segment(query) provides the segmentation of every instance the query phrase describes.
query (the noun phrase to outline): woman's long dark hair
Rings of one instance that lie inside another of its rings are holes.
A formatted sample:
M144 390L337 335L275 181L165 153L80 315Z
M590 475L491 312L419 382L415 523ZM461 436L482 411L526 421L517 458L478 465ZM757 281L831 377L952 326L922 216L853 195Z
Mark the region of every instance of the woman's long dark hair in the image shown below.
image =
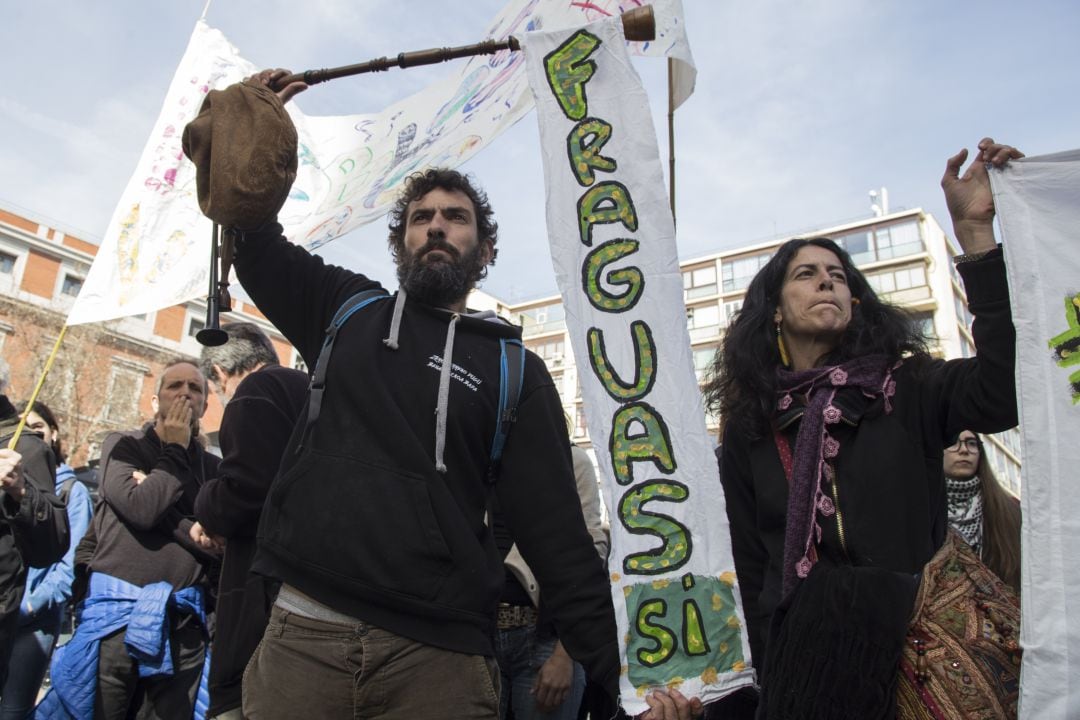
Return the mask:
M789 264L802 247L813 245L834 253L841 262L852 297L860 302L853 307L851 320L836 348L825 360L828 365L839 364L856 357L878 353L894 361L908 354L923 358L928 357L925 340L907 312L878 298L864 276L855 266L847 252L828 238L797 238L784 243L751 281L741 308L727 330L709 373L705 388L706 401L711 409L720 413L723 424L736 419L752 438L767 434L774 411L778 384L776 370L781 364L776 338L774 317Z
M1019 501L999 483L988 460L982 438L976 435L979 441L980 451L977 469L983 503L982 561L1018 593L1020 592L1020 570L1021 566L1020 551L1021 515Z

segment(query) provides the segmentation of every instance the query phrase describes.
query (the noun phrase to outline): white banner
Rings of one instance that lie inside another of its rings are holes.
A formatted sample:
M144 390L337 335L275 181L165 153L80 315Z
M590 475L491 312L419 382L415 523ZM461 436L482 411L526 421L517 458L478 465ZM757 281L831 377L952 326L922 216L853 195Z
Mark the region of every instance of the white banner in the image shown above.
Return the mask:
M530 85L537 101L547 193L547 221L553 257L577 364L589 430L605 480L603 491L612 525L611 580L624 669L621 679L622 705L632 715L648 709L643 696L653 687L672 687L708 702L751 682L753 677L718 470L692 362L673 227L647 97L627 55L619 23L608 20L579 30L527 34L524 39Z
M1021 680L1020 717L1041 720L1074 720L1080 716L1080 497L1075 469L1080 467L1080 305L1080 255L1077 251L1080 228L1080 150L1014 161L1001 171L990 173L1004 243L1018 347L1018 381L1023 435L1021 643L1024 649Z
M373 115L307 116L293 102L287 107L299 133L299 172L279 218L289 239L312 249L384 215L407 174L431 166L458 167L533 108L520 53L505 51L492 56L479 56L460 61L448 78ZM149 312L206 294L211 225L197 206L194 167L181 151L182 129L196 114L207 91L225 87L257 71L219 31L198 22L137 167L114 212L96 258L67 320L72 325ZM657 18L657 41L631 44L634 54L676 57L676 99L680 102L692 92L695 72L686 38L680 0L656 0L652 3L593 0L585 4L557 0L512 0L492 23L484 36L500 40L539 27L572 27L643 4L652 4Z

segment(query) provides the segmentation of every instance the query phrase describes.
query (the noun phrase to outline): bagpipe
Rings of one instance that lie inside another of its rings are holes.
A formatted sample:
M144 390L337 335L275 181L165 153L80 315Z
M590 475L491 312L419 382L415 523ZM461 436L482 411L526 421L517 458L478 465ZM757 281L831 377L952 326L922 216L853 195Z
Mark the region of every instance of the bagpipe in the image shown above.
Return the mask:
M511 35L502 41L490 39L470 45L403 52L393 58L383 57L356 64L291 74L273 81L270 86L244 81L225 90L209 92L197 117L183 131L183 151L197 165L196 181L200 210L213 221L206 323L196 336L201 345L223 345L229 338L220 328L219 314L232 308L228 287L237 230L259 228L275 216L284 203L297 171L297 134L280 101L271 96L297 81L310 85L366 73L429 65L465 57L520 51L520 40ZM655 19L651 5L642 6L621 14L625 39L632 41L655 40Z

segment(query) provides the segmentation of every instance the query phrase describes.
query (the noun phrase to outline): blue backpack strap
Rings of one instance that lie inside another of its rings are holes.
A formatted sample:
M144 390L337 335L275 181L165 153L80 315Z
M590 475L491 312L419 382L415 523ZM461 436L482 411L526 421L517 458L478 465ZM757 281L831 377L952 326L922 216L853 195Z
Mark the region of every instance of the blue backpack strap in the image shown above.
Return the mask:
M516 421L518 404L523 384L525 357L524 347L520 339L500 339L500 385L499 412L495 435L493 439L488 471L488 481L494 483L498 477L503 449L512 424Z
M321 406L329 361L337 333L347 320L357 311L375 301L389 297L383 289L369 289L358 293L347 299L337 311L326 331L324 342L315 366L309 386L308 412L303 438L309 432L321 413ZM298 446L297 451L302 447L302 441Z

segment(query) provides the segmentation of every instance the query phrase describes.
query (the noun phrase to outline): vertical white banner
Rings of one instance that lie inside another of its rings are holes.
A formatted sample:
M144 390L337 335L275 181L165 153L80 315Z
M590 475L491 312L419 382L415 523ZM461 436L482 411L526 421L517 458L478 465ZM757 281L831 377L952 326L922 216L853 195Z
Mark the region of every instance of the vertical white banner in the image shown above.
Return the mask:
M1080 302L1080 151L1013 161L1001 171L990 173L1003 238L1018 345L1018 383L1023 435L1021 643L1024 649L1021 679L1020 717L1035 720L1073 720L1080 717L1080 497L1076 473L1080 461Z
M552 253L579 372L589 429L605 479L603 493L612 523L611 582L623 660L622 705L632 715L648 709L643 697L651 688L672 687L708 702L751 682L753 677L718 470L693 369L672 220L647 98L628 56L619 22L610 19L576 30L525 35L527 73L538 110L547 194L547 220Z

